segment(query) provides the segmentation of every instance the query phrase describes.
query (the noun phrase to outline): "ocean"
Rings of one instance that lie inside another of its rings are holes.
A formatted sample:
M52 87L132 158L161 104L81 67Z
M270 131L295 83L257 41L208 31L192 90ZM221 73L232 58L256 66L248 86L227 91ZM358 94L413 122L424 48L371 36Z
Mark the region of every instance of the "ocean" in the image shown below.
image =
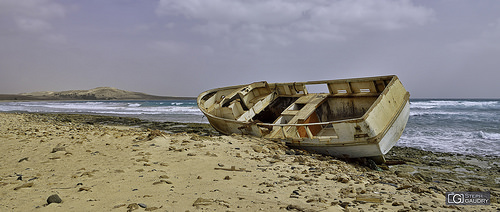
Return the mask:
M204 118L202 113L197 106L196 100L154 100L146 101L138 100L136 101L50 101L28 102L0 102L0 111L9 112L25 112L48 113L70 113L85 114L106 115L138 118L151 121L166 122L182 122L208 123L208 119Z
M500 100L454 99L456 100L442 99L410 99L410 117L404 132L397 144L399 146L405 146L418 148L424 150L439 152L448 152L464 154L484 155L500 156Z
M410 99L410 117L404 132L397 144L399 146L412 147L429 151L479 155L485 155L500 156L500 100L454 99ZM51 101L29 102L0 102L0 112L27 112L50 113L73 113L107 115L139 118L144 120L164 122L183 122L208 123L208 121L199 110L195 100L159 100L157 101Z

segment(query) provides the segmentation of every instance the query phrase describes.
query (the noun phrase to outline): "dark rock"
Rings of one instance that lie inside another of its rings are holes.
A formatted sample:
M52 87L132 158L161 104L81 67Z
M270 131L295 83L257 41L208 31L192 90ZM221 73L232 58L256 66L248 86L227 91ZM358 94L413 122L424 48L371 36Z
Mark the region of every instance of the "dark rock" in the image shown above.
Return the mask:
M376 161L374 161L370 159L367 160L368 166L368 167L372 169L373 170L380 171L384 171L380 168L379 168L375 162Z
M403 202L394 202L393 201L392 206L402 206L403 205L404 206Z
M139 205L141 208L145 208L148 206L142 203L138 203L138 207Z
M54 194L50 196L47 199L47 204L56 203L61 203L62 201L62 199L56 194Z
M339 203L340 206L344 208L345 208L351 203L347 201L346 201L344 202Z
M342 202L340 200L336 200L336 199L332 201L331 204L333 206L337 205Z

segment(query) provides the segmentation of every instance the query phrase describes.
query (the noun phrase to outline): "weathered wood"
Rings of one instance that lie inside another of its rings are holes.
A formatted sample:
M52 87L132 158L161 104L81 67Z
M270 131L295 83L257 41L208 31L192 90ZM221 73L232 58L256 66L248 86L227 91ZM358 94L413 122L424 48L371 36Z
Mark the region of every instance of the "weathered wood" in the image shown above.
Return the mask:
M396 76L373 77L349 79L285 83L273 83L261 82L238 86L234 86L210 90L202 93L198 98L198 105L215 129L224 134L239 133L264 137L271 140L284 141L289 145L320 153L343 157L374 157L383 156L397 141L405 128L409 115L409 94ZM328 93L309 93L305 86L323 84L328 87Z

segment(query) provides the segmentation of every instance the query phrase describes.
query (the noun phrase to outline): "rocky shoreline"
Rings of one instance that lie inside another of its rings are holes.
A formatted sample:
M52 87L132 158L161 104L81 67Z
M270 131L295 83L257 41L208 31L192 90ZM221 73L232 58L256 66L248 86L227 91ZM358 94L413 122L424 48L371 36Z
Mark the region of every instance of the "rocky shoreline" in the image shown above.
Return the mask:
M393 162L396 161L406 164L410 168L406 168L399 170L395 170L396 174L404 176L407 172L417 176L416 178L424 179L428 181L458 182L463 185L480 186L496 188L500 188L500 157L491 156L466 155L426 151L408 147L400 147L396 146L386 155L386 159ZM92 115L68 114L55 114L57 122L58 121L93 124L131 126L138 127L143 129L160 130L169 133L192 133L203 136L219 136L221 135L208 124L196 123L156 122L142 120L134 118ZM361 161L357 160L353 160L352 163L364 163ZM44 114L50 117L55 116L51 114ZM388 165L381 165L385 168Z
M363 159L355 159L347 161L288 148L284 145L249 136L237 135L225 136L219 134L206 124L165 122L159 123L132 118L71 114L28 114L0 113L0 148L3 152L0 161L0 210L67 210L100 208L119 211L145 210L174 211L180 210L273 211L377 211L381 210L410 211L499 210L500 184L500 158L429 152L411 148L395 147L386 155L388 163L376 166ZM458 206L446 205L444 194L450 191L490 191L492 204L483 206ZM46 204L47 197L56 194L63 200L59 203Z

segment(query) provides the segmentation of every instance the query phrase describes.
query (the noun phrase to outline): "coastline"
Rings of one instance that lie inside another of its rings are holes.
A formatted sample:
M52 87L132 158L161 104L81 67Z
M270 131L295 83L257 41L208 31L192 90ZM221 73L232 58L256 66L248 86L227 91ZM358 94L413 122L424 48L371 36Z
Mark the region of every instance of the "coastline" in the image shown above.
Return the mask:
M150 97L130 98L116 98L94 99L78 98L74 98L60 97L62 98L48 97L30 96L15 94L0 94L0 102L25 102L48 101L123 101L146 100L196 100L196 97L186 97L164 96L155 96L151 95Z
M72 114L0 113L0 143L2 153L0 163L0 209L5 210L25 211L37 209L63 211L100 209L121 211L135 208L139 211L150 210L169 211L207 209L213 210L248 211L262 210L266 211L289 210L303 211L374 210L431 210L442 211L465 210L499 210L500 180L500 158L430 152L411 148L395 147L386 155L388 160L405 164L393 165L381 165L373 170L362 160L347 161L291 149L281 144L254 137L238 135L224 136L217 133L207 124L163 122L151 122L133 118ZM449 191L490 191L492 204L484 206L446 206L444 193ZM64 202L46 205L46 198L53 194L58 194Z

